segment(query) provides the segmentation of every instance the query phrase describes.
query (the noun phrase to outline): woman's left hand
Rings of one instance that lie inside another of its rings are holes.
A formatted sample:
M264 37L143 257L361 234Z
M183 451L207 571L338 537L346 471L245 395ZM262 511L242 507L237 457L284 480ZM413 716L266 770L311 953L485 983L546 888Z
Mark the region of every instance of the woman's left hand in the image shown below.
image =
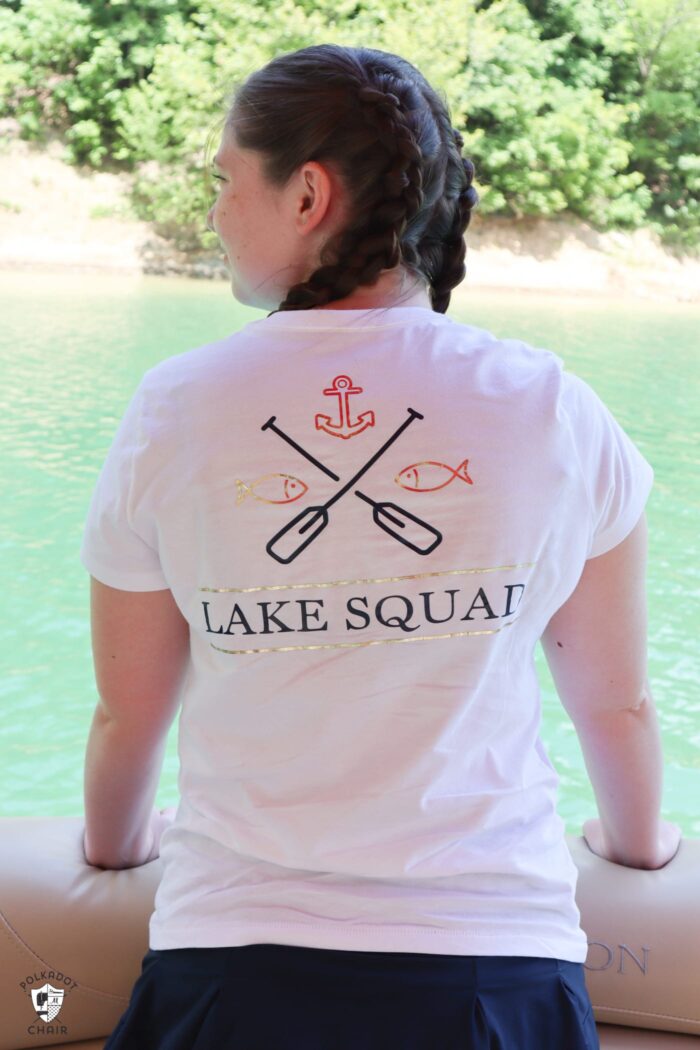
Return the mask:
M135 859L124 857L120 862L104 865L107 870L118 870L122 868L140 866L158 858L160 854L160 843L163 832L172 824L178 807L171 806L160 809L153 807L149 824L144 831L141 841L135 848L136 854ZM86 829L83 825L82 842L83 852L86 862L92 866L103 867L103 865L88 859L86 844Z

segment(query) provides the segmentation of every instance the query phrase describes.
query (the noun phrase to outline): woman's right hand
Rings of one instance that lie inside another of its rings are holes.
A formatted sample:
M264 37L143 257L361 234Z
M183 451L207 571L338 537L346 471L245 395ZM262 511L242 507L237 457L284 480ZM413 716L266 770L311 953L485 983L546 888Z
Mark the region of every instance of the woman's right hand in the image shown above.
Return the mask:
M682 834L681 828L677 825L662 819L659 822L656 848L652 855L644 858L636 858L622 857L609 842L605 834L601 820L596 817L584 822L582 830L586 843L593 853L609 861L629 867L645 870L656 870L665 866L678 852Z

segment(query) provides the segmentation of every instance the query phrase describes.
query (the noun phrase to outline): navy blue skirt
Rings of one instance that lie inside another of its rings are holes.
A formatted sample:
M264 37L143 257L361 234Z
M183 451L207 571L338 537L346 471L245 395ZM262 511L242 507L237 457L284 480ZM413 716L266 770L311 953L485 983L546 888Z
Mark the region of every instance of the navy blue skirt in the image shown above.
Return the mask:
M185 948L147 951L127 1007L103 1050L437 1050L600 1050L582 964L554 959L510 956L459 956L434 954L334 950L264 943L223 948Z

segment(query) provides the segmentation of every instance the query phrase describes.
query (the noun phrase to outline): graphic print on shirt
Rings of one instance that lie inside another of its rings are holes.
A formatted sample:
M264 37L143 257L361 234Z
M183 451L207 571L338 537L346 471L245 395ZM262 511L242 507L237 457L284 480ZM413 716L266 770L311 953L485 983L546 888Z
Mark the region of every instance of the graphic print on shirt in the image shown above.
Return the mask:
M268 555L282 564L288 564L299 556L330 524L329 510L360 480L413 422L424 418L420 412L408 407L407 416L380 448L324 503L307 507L275 533L265 546ZM442 541L442 534L434 525L391 501L375 499L358 489L354 489L354 495L370 506L372 522L390 536L416 553L424 556L432 552ZM324 396L336 396L338 403L338 419L319 413L315 415L315 428L333 436L348 439L375 425L376 418L374 410L363 412L354 419L349 404L349 396L362 393L364 388L354 384L349 375L338 375L323 391ZM394 480L401 486L412 491L436 491L457 478L472 485L472 480L467 473L468 459L454 469L436 461L426 461L406 467ZM265 481L269 489L259 497L262 501L280 503L292 502L309 490L307 485L291 475L277 474L267 475L247 487L238 479L239 493L237 502L242 502L248 491ZM341 482L339 476L287 433L277 422L277 417L273 415L260 427L264 431L270 430L310 463L335 481ZM281 498L272 499L269 490L273 477L278 485L283 483ZM430 481L437 468L440 475L437 483L426 487L424 480ZM305 486L303 492L298 489L301 484Z
M517 621L534 561L488 567L446 569L386 577L300 582L281 587L278 583L245 587L200 586L203 631L212 649L228 655L358 647L472 637L480 639L498 634Z
M469 460L465 459L458 467L452 468L445 464L433 460L423 461L403 468L394 480L396 484L410 491L417 492L423 492L436 491L447 486L458 478L469 484L474 484L467 472Z
M308 485L300 479L288 474L280 473L274 473L265 475L253 482L248 484L236 478L237 495L235 504L241 504L249 495L261 502L277 504L290 503L302 497L308 490Z
M266 550L270 556L285 564L295 559L326 527L330 520L328 511L387 450L414 419L423 419L422 415L409 407L407 418L377 452L324 504L306 508L273 536L266 546ZM375 500L356 489L354 494L372 506L372 518L375 524L406 546L423 555L430 553L442 541L442 535L436 528L392 502ZM335 480L341 480L281 430L276 424L274 415L260 429L271 429L327 474L331 474Z
M513 564L449 567L398 575L285 583L253 583L249 586L200 586L203 629L213 650L229 655L372 646L389 643L487 637L498 634L517 620L534 561L513 560ZM306 447L313 439L297 440L273 414L259 428L270 433L270 455L284 443L299 458L338 485L332 496L303 509L276 531L264 547L270 557L283 564L291 564L344 509L335 505L351 494L368 507L367 522L381 528L388 536L422 556L430 553L442 543L443 535L435 525L393 502L362 491L357 484L401 438L409 427L415 428L426 417L409 405L393 430L366 460L359 457L351 476L345 481L315 453ZM394 477L384 471L385 486L391 479L417 500L431 502L425 494L452 486L456 497L474 482L468 471L469 460L465 458L454 467L437 458L412 461ZM299 470L307 480L291 474L267 474L246 486L239 478L241 503L249 494L273 503L272 494L262 485L285 484L274 502L291 502L300 497L291 483L303 484L313 494L307 470ZM327 417L312 415L316 439L337 438L342 427L350 437L375 425L375 411L354 417L340 396L336 430L326 430ZM324 394L362 392L345 374L323 389Z
M353 385L352 379L346 375L339 375L333 379L330 387L323 390L325 396L336 397L338 401L338 421L333 421L331 417L320 413L315 416L315 425L317 430L322 430L331 435L345 439L356 436L367 428L375 425L375 412L370 410L359 414L353 422L349 401L349 397L363 392L363 387Z

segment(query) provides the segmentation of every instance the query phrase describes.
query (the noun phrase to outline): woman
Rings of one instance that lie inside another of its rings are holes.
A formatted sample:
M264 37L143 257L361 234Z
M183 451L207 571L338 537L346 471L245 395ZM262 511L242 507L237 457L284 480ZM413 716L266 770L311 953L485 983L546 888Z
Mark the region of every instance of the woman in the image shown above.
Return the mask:
M270 313L223 340L171 357L146 373L120 425L92 499L81 556L92 579L93 642L99 695L85 763L86 860L103 867L133 867L160 855L164 863L141 974L107 1050L282 1050L473 1050L592 1050L598 1043L582 967L587 947L574 897L576 874L555 807L557 777L539 738L540 703L532 652L541 638L560 696L577 729L601 815L584 826L590 848L617 864L656 869L674 856L681 832L659 818L662 749L646 672L644 566L650 467L588 386L567 373L557 355L446 318L451 291L464 278L464 233L478 196L444 101L409 62L379 50L322 45L280 56L248 78L234 94L215 161L221 188L208 220L226 250L234 297ZM180 801L176 813L152 811L167 734L179 707Z

